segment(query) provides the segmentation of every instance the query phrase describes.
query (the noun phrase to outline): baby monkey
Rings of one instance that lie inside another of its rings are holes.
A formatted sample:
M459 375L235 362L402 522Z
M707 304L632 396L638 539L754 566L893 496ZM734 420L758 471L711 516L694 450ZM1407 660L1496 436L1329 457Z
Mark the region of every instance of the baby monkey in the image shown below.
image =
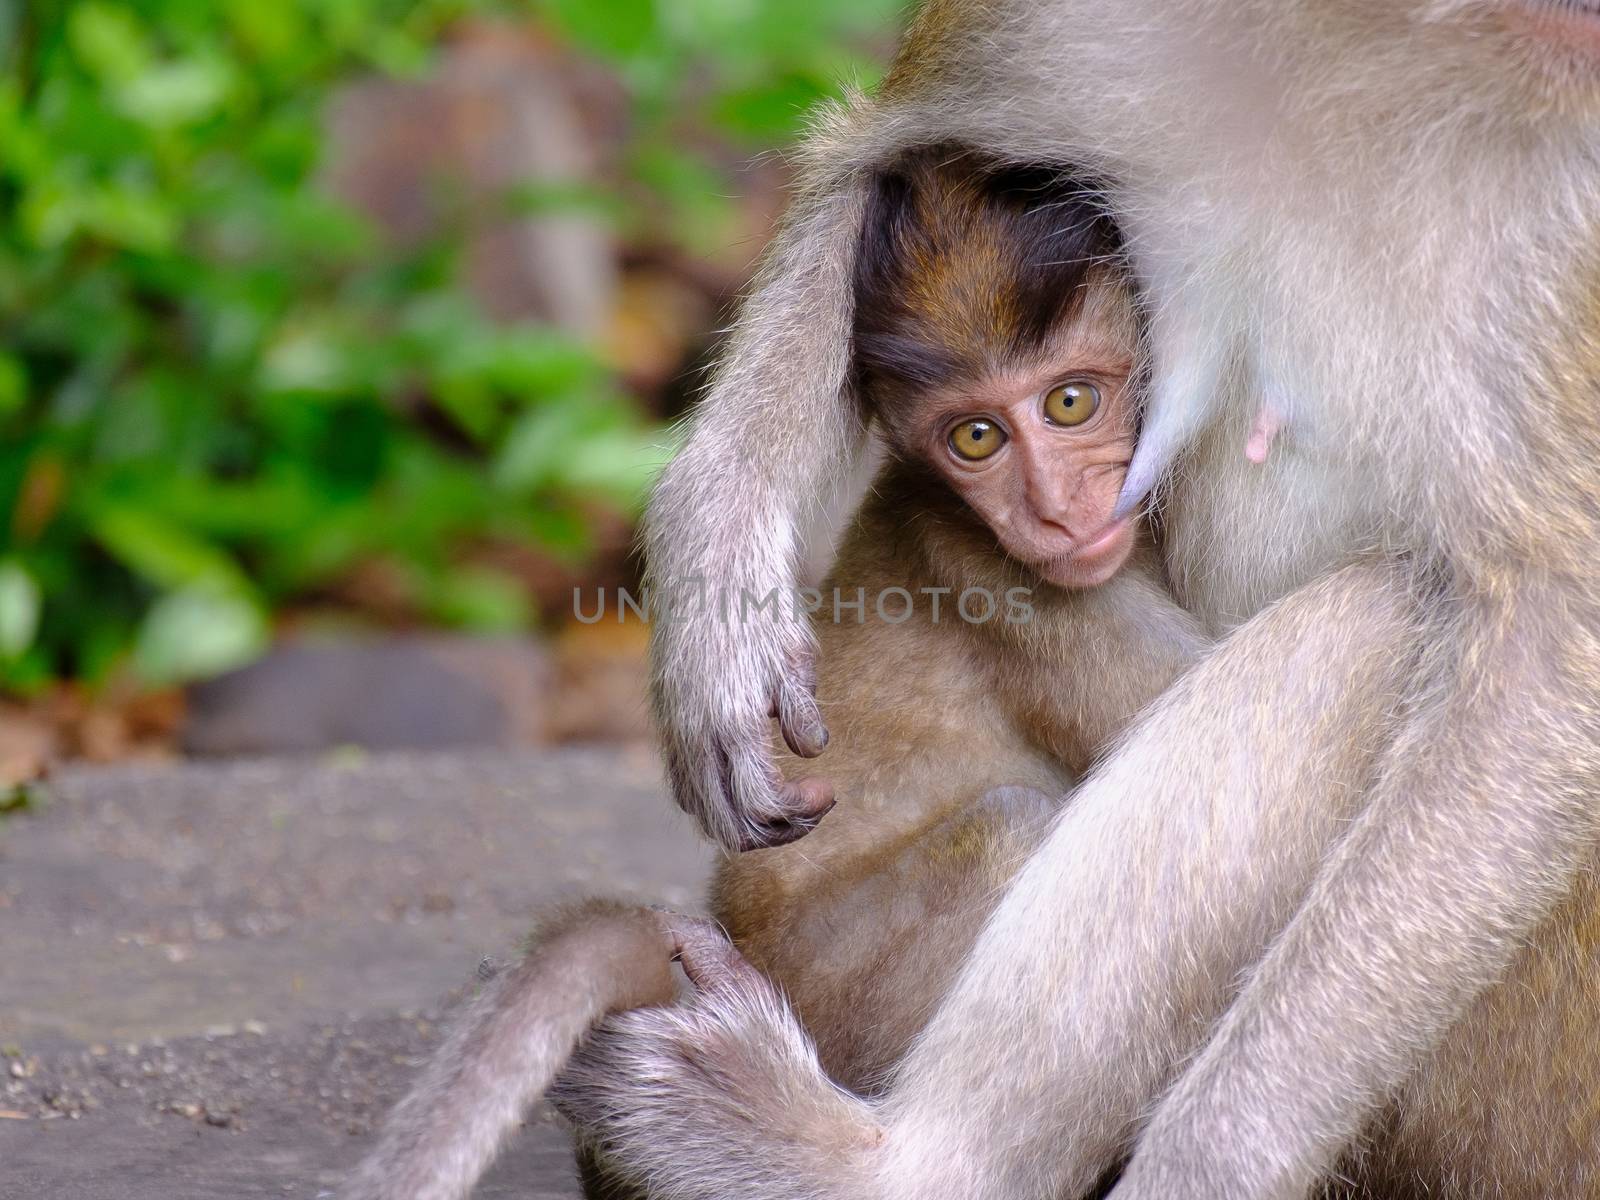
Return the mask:
M854 383L890 454L844 537L812 625L819 644L818 700L831 735L821 768L839 803L801 844L725 859L713 885L713 911L746 959L784 989L832 1077L855 1090L874 1092L931 1013L1007 881L1044 835L1063 798L1103 749L1210 644L1197 622L1174 602L1145 525L1113 514L1137 438L1143 361L1137 303L1115 228L1082 181L1054 169L1001 167L943 148L909 157L875 182L855 266ZM780 751L785 778L797 783L817 768Z
M395 1114L344 1200L444 1200L466 1195L525 1106L562 1067L590 1023L608 1012L674 1000L666 963L677 955L696 986L713 986L731 973L763 972L786 993L833 1078L857 1091L875 1091L926 1020L1011 875L1042 838L1063 797L1114 736L1206 648L1200 626L1172 600L1143 524L1112 515L1138 434L1141 351L1137 305L1114 227L1079 181L1054 169L997 167L944 148L911 155L878 178L856 257L855 383L890 455L845 536L812 623L820 645L818 699L831 734L821 782L799 756L779 756L788 781L814 789L831 786L838 805L803 843L724 860L713 884L712 910L728 938L712 923L595 903L552 920L521 967L489 984ZM603 1146L583 1146L580 1163L589 1197L639 1196L626 1182L607 1178ZM557 1093L582 1124L589 1074L613 1069L581 1050Z

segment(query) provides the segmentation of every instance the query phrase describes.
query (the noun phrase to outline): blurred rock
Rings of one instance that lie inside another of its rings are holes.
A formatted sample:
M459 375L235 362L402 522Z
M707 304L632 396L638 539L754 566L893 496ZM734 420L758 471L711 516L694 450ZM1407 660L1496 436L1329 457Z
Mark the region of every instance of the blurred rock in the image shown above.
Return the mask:
M253 665L190 689L189 718L181 736L185 751L199 755L258 755L314 753L345 745L372 749L527 746L542 741L550 699L551 666L538 644L523 639L399 635L363 638L292 641L280 645Z
M493 23L472 23L442 53L432 78L420 81L371 80L349 87L332 107L329 185L403 242L416 242L436 233L453 217L467 218L466 270L469 286L491 315L504 319L540 317L584 336L600 335L613 308L616 279L615 250L609 233L596 221L563 213L520 218L506 214L507 191L522 185L583 186L593 183L596 166L592 140L557 52L529 28Z

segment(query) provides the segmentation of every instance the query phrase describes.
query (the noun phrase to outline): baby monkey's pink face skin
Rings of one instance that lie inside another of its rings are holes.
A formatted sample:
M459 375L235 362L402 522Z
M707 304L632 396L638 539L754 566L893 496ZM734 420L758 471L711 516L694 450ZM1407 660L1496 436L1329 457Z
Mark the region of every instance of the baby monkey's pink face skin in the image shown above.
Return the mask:
M1007 552L1056 586L1089 589L1110 580L1124 564L1135 546L1136 519L1113 520L1113 512L1134 448L1137 431L1137 399L1130 385L1136 359L1126 320L1101 320L1092 306L1029 360L999 364L978 379L936 390L928 396L912 440L919 451L993 531Z

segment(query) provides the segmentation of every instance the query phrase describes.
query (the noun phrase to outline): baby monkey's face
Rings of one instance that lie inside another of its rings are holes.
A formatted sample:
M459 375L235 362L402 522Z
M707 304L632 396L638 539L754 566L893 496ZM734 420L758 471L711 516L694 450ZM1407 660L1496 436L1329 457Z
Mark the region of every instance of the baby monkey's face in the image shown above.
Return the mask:
M1136 441L1138 414L1132 383L1138 348L1131 298L1122 286L1097 284L1078 313L1024 361L995 361L977 378L932 390L915 428L902 431L907 449L925 458L987 524L1010 555L1034 568L1044 580L1065 588L1088 588L1107 582L1123 565L1135 546L1135 519L1112 517Z

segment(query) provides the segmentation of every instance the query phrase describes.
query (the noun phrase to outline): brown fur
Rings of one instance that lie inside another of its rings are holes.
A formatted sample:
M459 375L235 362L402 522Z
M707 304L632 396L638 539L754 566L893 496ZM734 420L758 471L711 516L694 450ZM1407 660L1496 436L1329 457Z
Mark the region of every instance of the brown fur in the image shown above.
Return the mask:
M858 1090L876 1087L926 1020L1002 888L1051 825L1054 803L1111 740L1200 653L1207 641L1194 621L1166 596L1156 554L1146 546L1114 581L1090 592L1054 589L999 553L992 534L949 494L909 465L896 464L881 476L848 533L824 593L875 595L889 587L950 589L936 625L925 603L903 625L835 620L824 612L814 623L822 654L818 698L832 734L826 767L840 805L801 845L724 859L713 887L713 908L743 954L786 990L833 1077ZM1030 590L1034 616L1027 624L965 623L954 614L954 598L970 587L1001 596L1019 586ZM779 749L781 767L793 779L815 768ZM1002 787L1022 793L977 802Z
M924 410L930 389L973 380L1050 352L1049 341L1076 321L1086 300L1101 301L1093 322L1126 353L1137 344L1137 321L1127 297L1117 229L1096 202L1094 181L1056 167L1004 166L958 147L945 146L909 154L877 173L855 262L854 354L858 388L865 410L893 435L904 411Z

